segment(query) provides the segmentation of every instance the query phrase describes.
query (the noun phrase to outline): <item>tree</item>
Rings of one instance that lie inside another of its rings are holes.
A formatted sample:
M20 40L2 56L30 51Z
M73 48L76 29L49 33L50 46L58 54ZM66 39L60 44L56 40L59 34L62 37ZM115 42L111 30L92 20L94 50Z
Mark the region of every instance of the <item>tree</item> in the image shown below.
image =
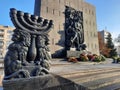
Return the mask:
M106 37L107 40L106 47L110 50L109 55L109 57L112 57L117 56L117 52L115 48L114 47L114 43L113 45L111 34L109 32L107 39Z

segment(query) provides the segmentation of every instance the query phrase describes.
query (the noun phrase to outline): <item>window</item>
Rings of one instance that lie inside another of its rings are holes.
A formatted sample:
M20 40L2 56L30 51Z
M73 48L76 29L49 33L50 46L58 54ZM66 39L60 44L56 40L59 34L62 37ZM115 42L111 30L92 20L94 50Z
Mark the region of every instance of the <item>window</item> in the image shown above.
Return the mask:
M94 11L92 11L92 15L94 16Z
M71 6L71 3L69 1L69 6Z
M59 4L61 1L59 0Z
M89 36L88 30L87 32L87 36Z
M91 21L89 21L89 25L91 25Z
M94 31L94 37L97 37L97 35Z
M92 42L91 47L93 50L93 44Z
M59 32L60 30L60 23L59 25Z
M89 8L89 10L89 15L91 12Z
M0 35L0 38L3 38L3 35Z
M48 7L46 7L46 11L48 14Z
M95 23L93 21L93 26L95 26Z
M85 9L85 13L87 13L87 9Z
M0 41L0 43L3 43L3 41Z
M0 46L3 46L4 44L4 42L2 41L0 41Z
M95 43L95 49L97 49L97 45Z
M54 24L52 28L54 29Z
M12 33L14 31L8 30L7 33Z
M91 38L92 36L92 31L91 33Z
M0 30L1 33L5 31L1 29Z
M9 46L12 42L13 41L7 41L7 46Z
M55 14L55 9L53 9L53 14Z
M89 42L87 45L88 49L89 47Z
M88 21L86 19L86 24L88 24Z
M61 16L61 12L59 10L59 16Z
M54 45L54 37L52 40L52 45Z
M64 4L66 5L66 0L64 0Z
M6 36L10 39L12 38L12 34Z

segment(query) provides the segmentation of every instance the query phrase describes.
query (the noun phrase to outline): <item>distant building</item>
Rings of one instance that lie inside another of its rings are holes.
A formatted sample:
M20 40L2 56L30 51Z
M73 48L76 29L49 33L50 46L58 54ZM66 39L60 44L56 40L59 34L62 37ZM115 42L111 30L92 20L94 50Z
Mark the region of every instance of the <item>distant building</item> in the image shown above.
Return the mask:
M8 45L12 42L11 39L11 38L13 31L14 28L7 26L1 26L0 24L0 59L3 59L6 53Z
M104 43L106 44L107 43L107 39L106 39L110 33L111 32L105 31L107 30L105 30L99 31L100 34Z
M120 56L120 44L115 42L114 44L118 55Z
M75 9L83 12L83 17L84 29L85 43L87 46L87 50L93 53L98 54L99 54L98 36L97 30L96 17L96 10L94 6L88 3L83 0L35 0L35 5L34 14L37 15L38 15L44 18L51 19L54 21L54 27L53 29L50 33L50 46L51 52L53 55L56 54L58 55L61 54L64 48L64 43L65 39L64 28L65 18L64 14L65 8L66 5L71 7Z
M118 45L116 46L115 47L118 55L120 56L120 46Z

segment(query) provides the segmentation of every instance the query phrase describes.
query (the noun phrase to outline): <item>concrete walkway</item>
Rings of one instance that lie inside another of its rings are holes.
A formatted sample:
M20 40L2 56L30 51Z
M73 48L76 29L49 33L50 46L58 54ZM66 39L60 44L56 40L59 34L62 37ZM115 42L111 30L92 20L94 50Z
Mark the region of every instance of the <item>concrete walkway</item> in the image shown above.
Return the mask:
M111 68L115 68L120 67L120 64L113 64L112 62L113 60L112 59L108 59L104 62L98 62L100 63L96 62L89 62L91 61L85 62L79 62L77 63L69 62L63 59L53 59L51 63L52 63L50 71L52 73L57 73L55 74L59 73L63 73L67 71L68 72L81 71L79 70L84 71L85 70L100 69Z
M104 62L98 62L100 63L94 62L79 62L77 63L69 62L63 59L54 59L51 61L51 65L52 64L50 69L50 73L56 74L68 79L76 83L84 86L92 90L115 90L117 87L117 90L119 90L120 86L120 64L111 63L114 61L112 59L108 59ZM3 90L1 87L0 90Z
M57 59L52 61L52 66L50 70L50 72L61 76L70 80L78 84L90 89L91 90L120 90L120 64L111 63L114 61L112 59L108 59L104 62L97 63L95 62L80 62L76 63L68 62L62 59Z

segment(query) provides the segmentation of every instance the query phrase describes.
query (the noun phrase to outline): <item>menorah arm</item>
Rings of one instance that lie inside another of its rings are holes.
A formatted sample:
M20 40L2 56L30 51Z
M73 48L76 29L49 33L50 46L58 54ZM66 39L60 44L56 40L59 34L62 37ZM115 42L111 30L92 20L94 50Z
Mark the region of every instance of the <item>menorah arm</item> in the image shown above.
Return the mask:
M49 26L46 26L42 27L41 24L34 24L36 23L32 21L30 17L29 17L25 19L29 20L28 21L38 27L34 27L35 29L39 31L44 30Z
M28 13L24 13L24 17L26 18L26 21L33 25L40 26L41 26L41 23L39 22L40 23L34 22L31 20L31 14ZM40 18L42 17L37 17Z
M27 31L28 32L32 34L40 35L41 34L47 34L51 29L53 25L53 22L51 21L49 21L48 26L46 22L46 25L42 27L43 26L38 26L40 27L33 25L33 26L28 23L28 21L26 21L24 14L25 16L25 14L20 11L18 11L15 9L11 9L10 16L13 23L16 27L16 28ZM31 14L30 17L28 16L27 18L26 16L27 20L29 19L30 21L31 19L31 22L37 21L35 22L38 23L37 20L39 18L35 18L33 15L34 20L32 21L32 20L33 19L29 18L33 16Z
M25 19L30 17L24 17L24 13L20 11L18 11L17 17L19 22L25 27L29 28L31 30L39 30L39 31L47 28L48 26L43 27L39 26L36 26L36 24L34 25L30 25L29 22L28 23ZM34 21L33 20L33 22L34 22ZM37 24L37 21L36 22Z
M20 24L16 15L16 14L11 15L14 17L11 17L11 20L14 22L15 26L16 26L20 29L25 30L29 30L27 28L23 27L24 26Z
M31 31L28 29L24 27L22 27L24 26L20 24L22 23L19 23L18 19L16 15L17 14L13 14L11 17L11 19L14 23L13 24L20 29L24 30L30 33L39 35L45 33L46 34L50 31L50 27L51 29L53 25L49 25L47 28L47 29L44 30L39 32Z

